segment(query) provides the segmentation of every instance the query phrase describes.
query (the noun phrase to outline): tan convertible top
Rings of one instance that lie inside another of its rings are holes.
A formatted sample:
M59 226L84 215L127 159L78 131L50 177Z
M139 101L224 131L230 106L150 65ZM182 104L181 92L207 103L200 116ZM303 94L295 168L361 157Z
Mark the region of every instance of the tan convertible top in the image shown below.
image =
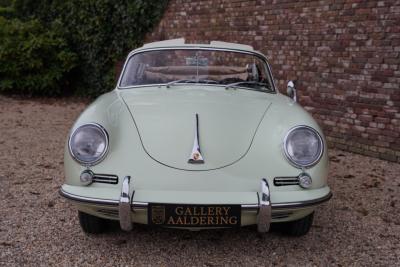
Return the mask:
M147 80L150 80L154 82L158 82L162 83L167 82L172 80L187 79L188 75L199 72L200 79L204 78L212 80L220 80L228 78L232 78L236 77L241 79L246 80L248 73L246 67L240 67L218 66L198 66L166 66L164 67L148 67L144 70L144 74Z
M184 38L180 38L178 39L174 39L148 43L132 51L130 54L132 54L141 50L153 49L162 48L194 48L199 47L204 48L225 49L240 50L249 52L253 52L261 55L262 54L254 50L252 46L234 43L225 42L217 41L212 41L208 44L198 44L200 43L194 44L186 43Z

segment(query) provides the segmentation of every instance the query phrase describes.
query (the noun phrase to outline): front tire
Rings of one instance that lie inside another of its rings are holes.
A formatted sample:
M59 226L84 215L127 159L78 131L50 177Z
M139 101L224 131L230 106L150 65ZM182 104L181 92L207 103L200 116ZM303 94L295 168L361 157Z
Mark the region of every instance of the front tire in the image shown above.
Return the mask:
M107 220L98 217L79 211L78 214L80 225L82 229L85 233L92 234L96 234L103 233L106 229L107 224Z
M282 223L279 223L279 227L281 231L285 234L292 236L301 236L306 235L309 231L311 227L313 222L314 212L301 219L294 221Z

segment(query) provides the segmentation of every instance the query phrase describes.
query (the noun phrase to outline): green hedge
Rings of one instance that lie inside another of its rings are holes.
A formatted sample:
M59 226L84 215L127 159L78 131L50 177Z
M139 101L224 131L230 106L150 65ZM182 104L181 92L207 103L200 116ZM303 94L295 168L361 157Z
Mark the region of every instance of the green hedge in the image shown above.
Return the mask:
M9 93L17 93L25 95L58 95L68 88L68 73L76 66L77 60L77 56L68 47L64 39L60 25L54 22L49 28L45 28L38 20L32 20L28 22L22 22L17 19L6 19L0 16L0 57L1 61L0 68L0 92Z
M115 63L124 58L128 51L142 44L145 35L159 19L163 13L167 1L149 1L79 0L64 1L60 0L16 0L15 6L17 14L22 18L36 17L46 24L50 24L55 20L61 20L66 31L66 38L71 48L78 54L79 64L74 86L78 94L94 96L112 89L115 85Z
M58 61L57 52L61 46L65 54L71 56L74 52L76 60L66 60L71 64L66 64L65 75L57 76L63 80L66 79L65 83L79 95L94 96L113 89L115 85L115 63L123 59L129 51L142 44L145 35L158 21L162 15L167 4L167 0L150 1L132 0L71 0L67 1L57 0L16 0L14 4L15 16L26 23L28 29L33 20L36 27L42 27L49 30L49 35L63 42L51 48L56 52L45 51L43 56L48 57L54 56L53 60ZM62 90L54 91L53 87L46 93L46 87L39 86L41 94L53 95L53 92L62 92ZM14 83L6 89L16 92L26 93ZM43 72L54 72L43 65ZM54 30L54 24L59 25L59 31ZM7 59L5 64L13 64ZM3 65L5 59L1 58ZM60 83L60 88L64 87Z
M16 15L15 14L13 7L9 6L2 6L0 3L0 17L8 18L12 18Z

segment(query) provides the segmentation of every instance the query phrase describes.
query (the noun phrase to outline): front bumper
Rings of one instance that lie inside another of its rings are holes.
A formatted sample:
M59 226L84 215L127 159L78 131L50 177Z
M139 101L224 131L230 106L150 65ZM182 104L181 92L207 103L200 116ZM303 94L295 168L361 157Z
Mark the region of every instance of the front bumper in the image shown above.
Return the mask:
M257 224L259 232L267 232L271 222L275 222L298 219L313 211L314 207L330 199L332 194L327 186L321 189L307 190L291 193L298 201L282 202L288 192L277 192L271 197L270 187L266 179L261 179L259 192L247 192L243 193L233 192L208 192L206 198L204 193L196 192L172 192L169 194L151 191L134 190L130 177L126 176L123 181L119 199L115 199L116 192L103 188L95 188L76 186L63 185L60 191L60 195L72 201L79 206L80 210L102 217L119 220L122 229L128 231L132 229L132 222L147 223L147 215L149 202L154 203L217 204L240 204L242 212L242 225ZM100 194L105 198L99 198L95 197Z

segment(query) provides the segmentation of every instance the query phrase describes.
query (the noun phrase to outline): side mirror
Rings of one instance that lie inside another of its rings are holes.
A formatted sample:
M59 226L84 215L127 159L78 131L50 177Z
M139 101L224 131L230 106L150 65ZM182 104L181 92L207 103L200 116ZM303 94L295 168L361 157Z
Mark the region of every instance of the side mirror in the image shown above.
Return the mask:
M294 82L290 80L287 85L287 95L291 98L292 98L294 102L297 102L297 95L295 87Z

